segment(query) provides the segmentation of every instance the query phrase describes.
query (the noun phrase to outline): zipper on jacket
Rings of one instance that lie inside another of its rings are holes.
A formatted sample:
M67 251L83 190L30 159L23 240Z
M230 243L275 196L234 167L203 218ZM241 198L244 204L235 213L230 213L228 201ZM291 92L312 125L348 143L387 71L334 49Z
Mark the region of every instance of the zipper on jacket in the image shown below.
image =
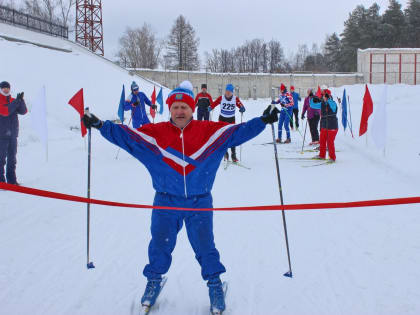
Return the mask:
M185 165L183 165L183 169L184 185L184 189L185 197L188 198L186 183L186 178ZM182 148L183 160L185 163L185 155L184 144L183 129L181 129L181 135L180 135L182 143Z
M191 119L183 129L182 127L182 129L175 125L172 120L170 120L171 124L175 127L179 129L181 132L180 136L182 144L182 150L183 160L185 163L185 154L184 143L183 130L190 124L193 119ZM184 187L184 189L185 197L188 198L186 182L186 177L185 166L183 166Z

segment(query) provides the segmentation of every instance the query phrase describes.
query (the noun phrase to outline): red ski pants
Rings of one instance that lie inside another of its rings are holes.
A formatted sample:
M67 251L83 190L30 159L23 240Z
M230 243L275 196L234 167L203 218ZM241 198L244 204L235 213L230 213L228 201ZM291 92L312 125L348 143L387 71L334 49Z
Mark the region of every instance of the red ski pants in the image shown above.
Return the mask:
M334 144L336 136L338 132L338 129L330 130L328 130L324 128L321 129L320 138L320 154L319 154L321 158L326 158L326 154L327 144L328 146L329 158L335 161L336 159L335 148L335 144Z

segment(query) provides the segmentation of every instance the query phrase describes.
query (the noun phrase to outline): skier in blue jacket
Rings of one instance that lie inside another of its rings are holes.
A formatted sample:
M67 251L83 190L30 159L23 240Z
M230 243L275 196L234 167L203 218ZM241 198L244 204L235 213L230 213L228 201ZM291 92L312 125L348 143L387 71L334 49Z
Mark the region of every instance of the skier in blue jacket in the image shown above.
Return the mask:
M131 85L131 90L132 92L127 98L124 105L124 110L126 111L131 110L132 124L133 128L138 128L146 124L150 123L149 119L146 112L145 105L146 104L156 110L157 106L151 102L148 98L144 93L139 91L139 87L134 80Z
M265 129L266 124L276 122L278 118L278 110L270 111L270 106L265 110L262 117L257 117L245 123L236 125L225 122L201 121L193 120L195 105L191 82L186 81L170 93L167 100L171 117L170 121L154 124L149 124L137 129L132 129L127 126L114 124L110 121L103 122L93 115L83 117L83 121L87 128L94 127L99 129L101 134L112 143L122 148L139 160L148 170L152 178L153 186L156 191L154 205L196 209L213 207L211 191L218 168L228 148L239 145L255 137ZM224 291L219 275L227 271L220 261L220 255L215 245L213 231L213 211L180 211L159 209L152 212L151 232L152 236L148 251L150 261L145 267L143 273L148 280L141 302L144 307L149 309L154 305L162 287L163 275L167 273L171 264L172 254L175 247L177 235L185 222L188 237L197 260L201 267L201 274L209 287L210 307L213 314L221 314L225 308Z
M290 125L292 130L294 129L293 118L294 115L296 129L300 128L299 127L299 103L301 100L300 94L296 92L295 93L295 88L296 87L292 86L290 88L291 96L292 94L294 104L292 108L293 108L293 113L290 120Z

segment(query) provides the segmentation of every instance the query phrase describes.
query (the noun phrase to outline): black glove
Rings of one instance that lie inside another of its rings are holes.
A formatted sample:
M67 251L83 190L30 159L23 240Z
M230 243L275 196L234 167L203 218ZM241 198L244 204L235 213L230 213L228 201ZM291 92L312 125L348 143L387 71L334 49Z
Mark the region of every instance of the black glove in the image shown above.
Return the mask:
M151 105L151 107L153 110L157 110L157 105Z
M316 103L320 103L321 101L321 99L319 97L315 96L313 98L313 102Z
M138 106L140 103L138 100L132 104L134 105L132 106Z
M301 120L304 120L305 119L305 115L302 115L301 118Z
M82 117L82 121L86 128L90 129L92 127L99 129L102 127L103 123L103 122L94 115L92 114L86 115L86 114Z
M18 93L16 99L18 100L22 100L24 96L24 92L20 92L22 93Z
M272 107L270 104L265 111L264 110L262 117L261 115L261 120L266 124L270 124L274 123L278 121L278 115L280 112L275 106L273 110L272 109L271 111Z

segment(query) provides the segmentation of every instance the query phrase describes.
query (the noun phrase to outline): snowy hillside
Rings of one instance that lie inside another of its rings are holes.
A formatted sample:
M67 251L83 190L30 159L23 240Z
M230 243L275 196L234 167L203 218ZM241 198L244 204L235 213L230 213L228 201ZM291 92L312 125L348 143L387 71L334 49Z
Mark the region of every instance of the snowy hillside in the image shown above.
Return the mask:
M68 127L72 124L74 116L74 109L67 105L68 101L80 88L84 88L85 105L103 116L113 119L117 117L117 110L123 83L128 94L132 80L136 81L148 97L152 94L154 85L149 80L145 80L136 75L132 75L126 70L70 41L41 34L5 24L0 23L0 45L2 62L0 69L0 79L11 82L14 93L24 90L29 107L31 107L31 99L37 95L42 86L46 85L48 109L56 120ZM35 44L9 41L1 37L3 36ZM170 90L164 89L164 97ZM156 84L158 91L160 86ZM52 47L50 49L42 47Z
M287 212L294 279L281 276L288 270L280 212L220 212L215 214L215 240L227 270L222 279L230 281L226 314L346 314L418 314L420 310L420 252L419 239L420 214L418 205L334 210ZM150 211L92 206L92 234L91 255L97 269L87 271L85 265L85 205L62 201L42 199L3 191L0 195L0 314L137 314L141 295L146 282L141 273L147 258L147 248L149 240ZM18 179L26 186L79 195L86 195L86 146L78 133L68 128L77 124L77 116L66 102L81 87L85 88L86 102L100 118L115 118L122 84L128 85L134 78L126 72L79 51L68 53L0 40L0 52L6 61L0 69L0 79L8 79L14 86L14 92L24 90L28 104L43 84L47 86L50 137L48 161L30 126L29 115L22 117L18 156ZM388 93L389 136L386 156L374 148L371 140L355 139L341 129L337 138L337 164L306 168L313 161L280 160L285 203L331 202L412 196L420 195L420 142L418 128L420 86L390 86ZM220 167L213 192L215 206L243 206L278 204L279 200L272 146L257 145L271 140L271 131L268 126L263 133L242 147L242 161L251 171L233 166L225 170ZM93 131L92 197L100 199L150 204L153 198L150 178L145 168L123 151L116 161L117 149ZM208 314L208 293L184 229L179 235L167 284L153 314ZM350 98L354 130L357 135L360 118L364 86L346 86ZM299 152L302 140L298 132L292 132L292 144L279 147L281 157L303 157ZM269 100L244 101L246 120L261 114ZM374 102L382 94L383 86L370 86ZM135 77L145 93L150 95L153 86ZM342 96L341 88L332 90L335 96ZM309 158L315 153L305 153Z

